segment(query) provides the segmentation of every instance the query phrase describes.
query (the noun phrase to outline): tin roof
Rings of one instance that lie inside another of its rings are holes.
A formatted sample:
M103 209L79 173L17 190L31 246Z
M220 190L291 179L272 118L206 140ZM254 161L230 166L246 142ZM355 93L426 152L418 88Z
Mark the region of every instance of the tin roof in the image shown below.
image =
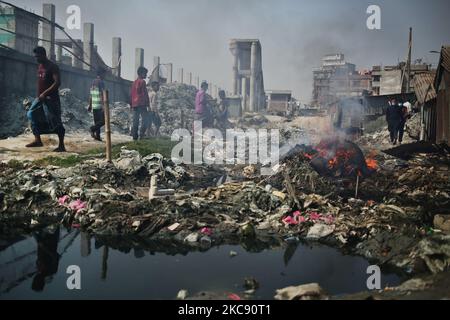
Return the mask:
M422 104L435 98L436 98L436 92L434 88L435 74L434 72L426 72L428 73L423 73L415 75L414 80L414 86L417 99Z
M441 50L440 62L439 63L436 75L435 84L435 88L439 88L440 84L444 70L448 72L450 72L450 46L443 46Z

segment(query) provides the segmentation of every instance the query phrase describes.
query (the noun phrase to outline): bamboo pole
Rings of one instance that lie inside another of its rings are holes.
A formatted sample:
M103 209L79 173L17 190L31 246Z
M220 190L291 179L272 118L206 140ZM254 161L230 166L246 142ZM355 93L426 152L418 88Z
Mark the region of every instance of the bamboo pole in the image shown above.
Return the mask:
M355 198L356 200L358 197L359 181L360 177L358 173L357 176L356 183Z
M108 90L104 90L106 91L103 91L104 113L105 117L105 127L106 147L106 158L108 162L112 162L112 158L111 135L110 119L109 100L109 94Z

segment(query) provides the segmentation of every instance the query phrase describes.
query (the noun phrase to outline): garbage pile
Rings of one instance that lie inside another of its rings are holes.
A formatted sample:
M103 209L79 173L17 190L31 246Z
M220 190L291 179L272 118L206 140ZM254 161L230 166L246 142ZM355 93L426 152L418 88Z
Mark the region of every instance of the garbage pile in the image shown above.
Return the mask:
M362 136L357 142L364 145L390 145L390 138L387 123L384 127L372 133L368 133ZM404 144L415 142L420 138L420 114L416 113L406 122L404 135L403 140Z
M36 167L13 168L3 165L0 175L0 223L3 233L10 229L7 225L27 230L33 225L45 224L48 219L63 219L65 224L78 226L97 235L137 237L141 239L179 242L182 248L207 248L219 244L270 238L281 239L287 243L305 240L322 242L368 258L413 272L437 272L448 268L447 247L437 244L448 239L441 237L448 225L447 221L450 198L450 175L448 155L417 155L407 162L382 153L375 156L379 165L375 172L356 181L330 178L321 175L314 170L306 154L311 147L299 146L281 162L277 172L272 176L259 178L253 169L241 168L248 181L227 181L222 184L194 190L183 188L188 179L196 181L200 167L205 171L209 170L206 166L197 166L195 173L187 167L177 166L157 153L144 158L135 150L122 149L120 157L111 164L98 160L88 160L72 168ZM149 179L156 175L161 188L175 188L175 194L149 200Z
M197 90L196 87L184 84L173 83L171 84L166 84L161 86L160 93L160 114L162 122L160 130L162 135L171 136L174 130L184 128L192 131L195 111L195 99Z
M150 176L156 176L161 187L178 187L190 178L188 174L182 167L173 164L171 160L163 158L160 154L153 154L146 157L140 157L139 152L123 149L120 155L112 164L102 160L89 160L70 168L62 168L51 166L40 168L33 165L23 165L23 167L10 166L6 164L1 164L0 185L0 219L4 235L14 229L27 230L34 225L44 225L50 222L57 222L63 209L56 205L58 198L66 196L73 200L82 201L89 203L91 197L96 197L100 196L109 199L120 199L125 202L139 197L139 186L148 192L150 184Z
M269 122L269 121L265 116L260 114L246 113L238 120L237 127L242 128L255 127L259 127L263 126Z
M88 112L88 103L80 99L73 95L70 89L60 89L60 95L62 110L62 121L67 131L72 132L88 132L90 127L93 125L93 118L92 113ZM111 128L112 132L117 132L123 134L129 134L131 128L132 120L129 103L121 102L115 102L110 105L111 119Z
M27 120L26 113L22 104L24 97L12 96L5 97L0 97L0 104L2 112L0 119L0 139L5 139L12 136L17 136L23 132L27 125Z
M60 89L60 95L62 111L61 119L65 127L68 132L87 132L93 124L93 119L92 114L87 111L88 103L74 96L70 89ZM16 136L25 133L31 132L23 103L25 99L32 101L34 97L24 97L10 96L1 100L1 105L8 106L4 111L0 120L0 139ZM111 128L113 132L119 132L125 134L129 133L131 125L130 109L128 104L121 102L116 102L111 107Z

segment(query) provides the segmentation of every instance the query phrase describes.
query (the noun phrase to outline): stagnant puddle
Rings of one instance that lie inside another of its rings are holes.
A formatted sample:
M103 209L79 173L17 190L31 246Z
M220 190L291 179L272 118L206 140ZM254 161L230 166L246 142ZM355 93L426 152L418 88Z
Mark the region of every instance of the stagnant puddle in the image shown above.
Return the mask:
M335 249L318 245L310 246L301 244L254 253L249 252L240 246L226 246L214 247L205 252L192 252L185 255L169 255L161 253L153 253L136 248L126 253L106 247L78 230L69 231L57 228L54 234L39 232L8 246L4 244L0 252L0 299L174 299L180 289L186 289L192 294L203 291L242 294L244 279L253 276L261 285L254 295L254 299L273 299L276 290L288 286L317 282L329 293L335 295L353 293L366 290L367 272L368 262L363 258L344 255ZM69 276L66 271L70 265L78 265L81 270L81 290L68 290L66 283ZM391 273L382 273L382 287L398 285L402 280L398 275ZM230 256L231 251L237 252L237 256Z

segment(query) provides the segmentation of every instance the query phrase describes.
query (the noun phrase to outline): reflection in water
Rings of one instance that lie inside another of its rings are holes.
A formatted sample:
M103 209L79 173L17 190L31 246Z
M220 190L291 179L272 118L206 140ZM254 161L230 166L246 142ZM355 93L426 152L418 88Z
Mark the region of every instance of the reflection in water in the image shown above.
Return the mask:
M86 232L81 232L80 241L80 247L81 257L88 257L91 253L91 236Z
M60 256L57 250L58 246L60 232L60 228L56 226L56 229L52 228L48 228L34 233L34 237L37 243L37 257L36 266L37 270L32 282L32 290L38 292L43 291L45 286L46 278L55 275L58 270Z
M287 247L284 253L283 257L285 266L287 267L289 264L289 263L294 255L299 245L298 241L297 243L290 243Z
M109 252L109 248L106 246L105 245L103 249L102 260L102 269L101 278L102 280L106 280L107 278L108 260Z
M243 282L246 277L256 278L261 285L255 294L254 299L273 299L275 290L289 286L317 282L330 294L352 293L366 290L367 272L368 262L360 257L346 256L334 249L318 245L309 246L301 243L291 243L286 247L281 245L275 246L247 242L240 245L223 245L204 252L192 252L182 243L145 241L141 243L135 239L115 239L95 238L77 229L49 228L21 241L14 243L0 251L0 299L134 299L174 299L180 289L185 289L194 294L202 291L244 293ZM68 276L65 271L69 265L78 265L82 271L82 290L67 290L66 280ZM399 284L401 279L395 274L382 274L382 286ZM230 258L230 251L237 252L237 256Z

